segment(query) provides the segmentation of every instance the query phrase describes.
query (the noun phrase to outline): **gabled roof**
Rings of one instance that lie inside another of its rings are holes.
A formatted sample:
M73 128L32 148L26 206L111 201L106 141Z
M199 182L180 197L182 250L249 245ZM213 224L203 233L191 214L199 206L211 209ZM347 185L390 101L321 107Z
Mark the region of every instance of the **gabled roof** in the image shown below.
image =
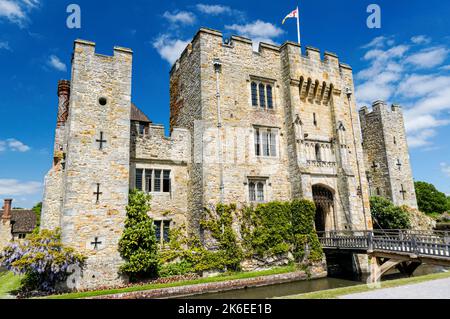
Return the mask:
M135 105L132 101L131 106L131 121L136 121L141 122L152 123L152 121Z
M36 215L34 211L30 210L12 210L11 213L12 234L23 233L31 233L35 229L37 221ZM2 215L4 211L0 211L0 215Z

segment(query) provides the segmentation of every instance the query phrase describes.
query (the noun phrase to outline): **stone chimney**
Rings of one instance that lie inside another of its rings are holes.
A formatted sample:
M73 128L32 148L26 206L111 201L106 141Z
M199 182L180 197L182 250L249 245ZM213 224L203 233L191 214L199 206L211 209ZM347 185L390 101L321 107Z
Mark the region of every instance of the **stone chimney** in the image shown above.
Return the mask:
M3 220L10 220L11 218L11 211L12 199L5 199L4 202L4 209L2 217Z
M58 82L58 92L57 90L58 98L58 114L57 127L59 127L65 124L67 120L68 116L69 109L70 91L70 81L66 80L61 80L59 81Z

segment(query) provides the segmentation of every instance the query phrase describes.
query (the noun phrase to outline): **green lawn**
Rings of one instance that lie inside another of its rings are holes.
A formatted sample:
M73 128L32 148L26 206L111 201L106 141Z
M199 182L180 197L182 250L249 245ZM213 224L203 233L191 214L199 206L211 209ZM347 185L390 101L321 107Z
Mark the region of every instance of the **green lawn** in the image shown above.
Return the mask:
M341 296L358 293L374 290L366 285L359 285L357 286L353 286L321 291L297 295L291 296L283 297L280 299L335 299ZM450 272L444 273L432 274L419 277L406 278L402 279L387 281L381 283L381 288L377 289L389 288L411 284L414 284L434 280L448 278L450 277Z
M15 276L13 273L9 272L0 272L0 299L4 299L8 297L9 293L14 291L18 289L20 286L21 277L19 276Z
M253 272L244 272L208 278L202 278L194 280L176 282L164 284L152 284L128 287L128 288L104 290L84 292L50 296L46 298L53 299L75 299L102 296L121 293L141 291L181 286L225 281L243 279L287 273L293 272L297 270L294 264L293 266L279 267L268 270Z

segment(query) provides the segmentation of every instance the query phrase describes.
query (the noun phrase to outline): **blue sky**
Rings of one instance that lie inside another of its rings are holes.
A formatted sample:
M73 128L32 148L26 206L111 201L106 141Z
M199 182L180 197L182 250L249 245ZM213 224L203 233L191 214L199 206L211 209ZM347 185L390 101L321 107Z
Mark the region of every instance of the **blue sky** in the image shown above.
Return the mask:
M153 121L167 125L169 117L169 72L171 64L200 26L222 30L226 36L240 34L256 40L280 44L287 40L297 41L295 20L289 20L282 27L281 20L296 7L297 1L227 1L209 2L205 0L192 1L98 0L0 0L0 198L11 197L15 199L15 206L28 207L41 200L43 179L51 164L54 131L57 105L56 88L58 79L69 79L71 54L74 40L80 38L96 42L98 53L111 54L113 46L118 45L132 48L134 52L133 87L133 100ZM450 2L438 0L419 1L343 0L302 0L300 6L302 44L337 53L341 61L350 64L355 71L356 96L360 106L379 99L402 104L405 110L415 179L434 183L441 190L450 195L450 149L447 141L450 134L450 19ZM376 2L381 8L382 29L370 29L366 26L367 6ZM66 8L73 2L81 7L81 29L68 29Z

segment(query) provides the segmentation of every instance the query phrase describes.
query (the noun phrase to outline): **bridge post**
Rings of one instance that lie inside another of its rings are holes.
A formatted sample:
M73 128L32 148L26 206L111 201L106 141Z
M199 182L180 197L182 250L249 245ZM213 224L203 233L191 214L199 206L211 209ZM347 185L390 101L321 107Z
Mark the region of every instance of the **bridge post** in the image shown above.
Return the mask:
M373 232L368 232L367 240L368 248L368 253L374 252L373 251L373 239L374 235L373 237Z
M411 247L412 253L417 254L419 253L418 245L417 244L417 240L416 236L413 235L411 238Z

